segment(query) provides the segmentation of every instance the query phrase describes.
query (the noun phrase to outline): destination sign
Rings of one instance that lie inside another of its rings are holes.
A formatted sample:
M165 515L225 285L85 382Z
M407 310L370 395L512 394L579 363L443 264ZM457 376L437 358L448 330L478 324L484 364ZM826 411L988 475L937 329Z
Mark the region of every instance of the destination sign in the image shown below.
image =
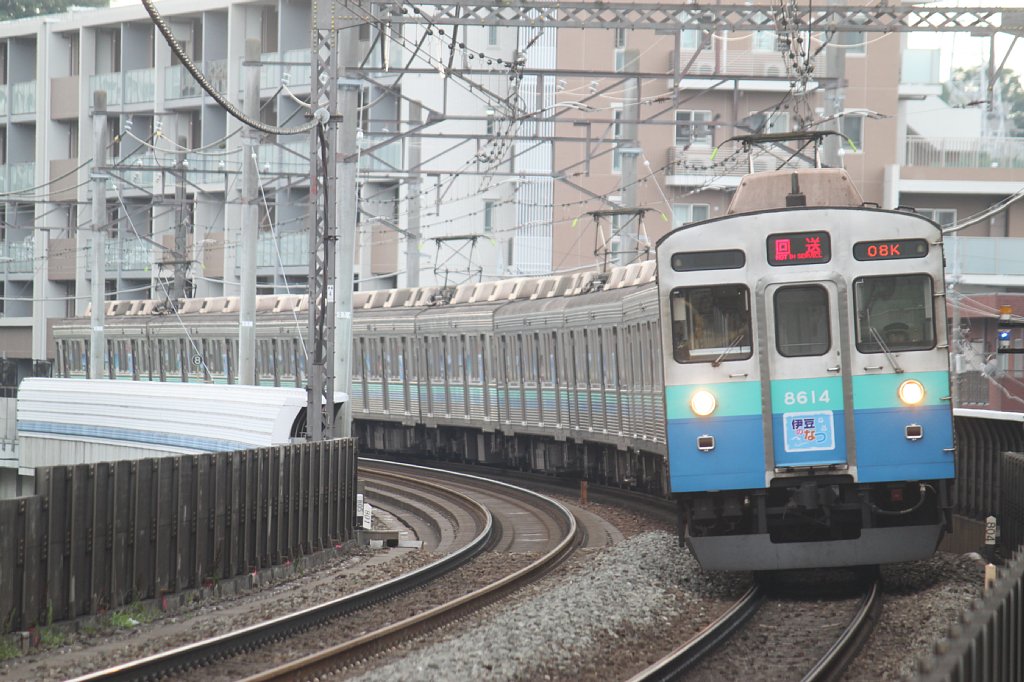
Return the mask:
M856 243L853 248L854 259L861 261L888 260L899 259L922 258L928 255L929 249L928 242L924 239L898 239L890 240L863 242Z
M767 256L769 264L773 266L782 266L827 263L831 258L830 236L828 232L822 231L776 234L768 237L767 244Z

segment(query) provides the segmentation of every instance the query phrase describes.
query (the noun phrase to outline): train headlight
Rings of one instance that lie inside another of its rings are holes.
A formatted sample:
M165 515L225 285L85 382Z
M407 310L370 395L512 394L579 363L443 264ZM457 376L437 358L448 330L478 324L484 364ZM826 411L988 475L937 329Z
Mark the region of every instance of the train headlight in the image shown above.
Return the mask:
M694 414L698 416L707 416L713 413L717 406L717 401L713 394L704 389L699 389L691 396L690 403L690 407Z
M909 406L920 404L923 400L925 396L925 390L922 384L916 380L910 379L901 383L898 389L898 397L903 403Z

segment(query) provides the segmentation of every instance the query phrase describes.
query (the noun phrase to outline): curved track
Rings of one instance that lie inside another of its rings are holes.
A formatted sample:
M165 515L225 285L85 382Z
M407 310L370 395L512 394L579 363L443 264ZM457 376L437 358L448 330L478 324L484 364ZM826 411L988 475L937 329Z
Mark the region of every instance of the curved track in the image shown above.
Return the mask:
M820 647L815 647L815 633L825 629L822 618L833 613L837 602L830 600L812 604L794 599L779 599L770 607L768 618L754 619L766 598L766 587L754 584L731 608L692 639L632 678L629 682L658 682L678 679L696 669L695 678L728 679L739 674L736 670L723 670L709 654L721 645L734 644L745 649L747 657L752 657L760 649L760 656L766 660L771 653L790 648L794 639L802 641L806 648L800 655L805 657ZM805 682L823 682L840 679L877 623L881 612L881 582L876 578L865 587L860 603L842 632L801 678ZM798 630L792 628L780 639L765 634L763 629L755 636L741 643L739 635L758 620L778 623L783 612L789 614L779 629L785 631L790 623L804 621L804 627ZM751 639L759 643L752 651Z
M275 679L280 675L305 677L303 670L338 666L354 656L364 657L424 629L435 627L495 599L531 579L535 579L566 557L574 547L578 529L571 514L557 503L536 494L502 484L420 468L370 465L364 461L359 470L369 489L382 494L396 509L398 518L424 536L429 548L449 552L444 558L385 583L327 603L233 632L80 677L75 680L133 680L183 676L198 668L227 663L231 669L246 668L247 652L264 653L270 648L280 650L289 638L400 596L452 572L483 552L496 550L534 552L548 544L542 559L477 592L378 630L260 676L255 679ZM416 469L410 476L396 472ZM206 677L214 672L208 669L199 673Z

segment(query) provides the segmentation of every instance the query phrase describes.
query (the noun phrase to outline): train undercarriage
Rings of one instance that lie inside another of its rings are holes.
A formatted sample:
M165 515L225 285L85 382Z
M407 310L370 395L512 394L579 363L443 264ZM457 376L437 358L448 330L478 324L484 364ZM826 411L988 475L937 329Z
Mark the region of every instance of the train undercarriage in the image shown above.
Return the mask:
M663 496L668 495L668 478L664 453L618 447L614 445L569 439L563 441L541 434L506 433L501 431L490 432L467 427L445 426L429 426L355 419L352 434L358 438L361 452L385 452L395 454L418 454L439 459L482 464L571 478Z
M716 570L766 570L899 562L925 558L933 553L943 533L951 527L951 480L857 484L846 477L777 478L772 488L677 495L681 541L685 541L705 568Z

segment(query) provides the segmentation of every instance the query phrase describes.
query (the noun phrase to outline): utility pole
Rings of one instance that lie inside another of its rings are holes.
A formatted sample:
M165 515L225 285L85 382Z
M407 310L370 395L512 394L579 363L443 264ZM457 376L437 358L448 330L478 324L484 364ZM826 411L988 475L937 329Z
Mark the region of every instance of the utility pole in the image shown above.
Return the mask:
M627 79L625 90L625 100L622 112L622 146L619 150L621 157L622 208L627 209L637 209L639 159L641 152L638 139L639 97L640 93L639 80L635 75ZM624 215L620 217L627 220L625 227L619 226L620 252L616 257L620 264L627 265L638 257L638 240L640 213L628 217ZM624 53L624 72L628 74L636 74L638 70L639 51L635 49L627 49Z
M94 146L93 167L91 178L93 182L92 213L93 234L92 245L91 316L90 357L90 379L104 379L106 348L104 328L105 322L105 271L107 215L106 207L107 123L107 94L105 90L94 91L93 122Z
M255 359L256 347L255 325L257 251L259 223L257 196L256 157L260 132L246 125L242 132L243 143L242 174L242 215L240 253L239 362L238 383L245 385L256 385ZM243 111L248 118L258 120L260 112L260 72L261 44L258 39L247 39L245 45Z
M421 176L419 168L421 164L421 142L419 136L413 135L408 138L408 166L410 173L407 189L408 208L406 244L406 287L413 288L419 286L420 256L419 252L420 240L421 196ZM409 102L409 116L411 125L415 127L422 124L422 108L419 102Z
M187 166L185 150L187 146L187 139L183 136L178 136L177 166L178 170L175 189L176 215L174 255L174 275L172 291L172 296L175 300L185 298L186 275L188 263L187 245L188 229L188 213L186 209L186 178Z
M340 76L337 80L339 112L341 116L341 130L336 185L338 232L338 254L336 269L338 296L335 323L335 348L333 374L338 390L351 397L352 318L355 240L359 209L357 176L358 170L357 138L358 130L358 107L361 82L354 78L359 59L357 32L360 21L345 15L338 24L341 29L337 63ZM351 437L351 401L347 399L340 410L335 430L336 437ZM370 272L369 262L365 271Z

